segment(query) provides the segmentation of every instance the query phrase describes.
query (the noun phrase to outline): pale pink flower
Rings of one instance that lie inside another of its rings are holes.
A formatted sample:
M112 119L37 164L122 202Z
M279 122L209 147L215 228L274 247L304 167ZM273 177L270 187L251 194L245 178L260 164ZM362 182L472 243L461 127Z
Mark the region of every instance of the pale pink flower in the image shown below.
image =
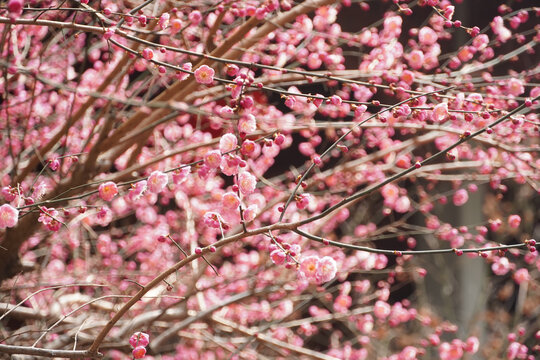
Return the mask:
M253 133L256 129L256 121L255 117L251 114L247 114L247 115L241 117L238 124L238 131L241 133L245 134L249 134Z
M453 196L453 202L455 206L461 206L465 204L468 200L469 197L468 194L467 190L463 189L460 189L456 191Z
M149 335L143 332L136 332L130 337L129 342L132 347L143 346L141 347L146 347L149 343Z
M188 18L193 25L197 25L201 22L203 18L201 12L197 10L196 10L189 12Z
M10 186L6 186L1 189L1 192L5 200L9 202L13 201L16 198L17 194L17 189L13 188Z
M478 351L479 347L479 341L477 337L476 336L472 336L468 338L467 339L465 343L464 350L469 353L475 353Z
M19 211L15 208L8 204L3 204L0 208L0 229L4 229L7 227L11 228L17 225Z
M375 316L379 319L385 319L390 315L391 311L391 306L386 302L379 300L374 304L374 306L373 311Z
M109 225L113 218L113 214L110 208L106 206L102 206L96 214L96 223L104 227L108 225Z
M492 264L491 268L494 274L501 276L507 274L510 269L511 269L511 265L507 257L500 257L496 259L496 261Z
M529 282L530 278L531 278L529 273L527 269L525 268L521 268L516 271L513 276L515 282L518 284Z
M424 63L424 53L420 50L413 50L408 56L408 61L411 68L416 69L416 70L421 69Z
M150 175L147 182L149 192L150 191L156 193L163 191L168 183L168 175L160 171L153 171Z
M523 84L523 82L519 79L513 77L508 80L508 91L511 95L516 96L518 96L524 93L525 91Z
M438 348L439 354L441 360L458 360L462 358L463 354L463 344L461 340L455 339L451 344L447 342L442 343Z
M110 201L118 194L118 190L117 186L114 182L110 181L103 183L99 186L98 190L100 198L106 201Z
M215 169L219 167L221 163L221 153L217 150L211 150L205 155L204 160L204 164L210 168Z
M337 270L337 263L332 257L326 256L319 260L318 264L318 268L316 274L316 279L319 283L323 283L327 282L331 280L336 276Z
M393 184L385 184L381 189L381 193L385 200L385 204L387 200L388 202L389 203L394 203L397 199L399 196L399 187Z
M514 228L518 228L521 222L521 218L519 215L513 214L515 215L510 215L508 218L508 223L510 227Z
M233 115L234 115L234 109L228 106L224 106L219 110L219 114L223 117L228 118Z
M237 140L236 136L230 133L227 133L222 136L220 140L219 147L222 154L224 154L237 148Z
M173 183L177 185L183 183L191 172L191 166L185 166L180 169L175 170L172 174Z
M236 194L232 192L226 192L222 197L222 204L225 209L234 210L238 208L240 204L240 200Z
M437 34L436 33L432 28L428 27L423 27L418 31L418 36L420 44L425 45L432 45L437 42L438 38Z
M509 29L504 26L504 21L502 17L498 16L493 19L493 20L491 24L492 31L497 35L497 39L503 43L510 39L512 35L512 33Z
M447 103L439 103L434 107L432 112L431 114L431 118L434 122L439 123L445 121L448 116L448 107Z
M348 311L348 310L352 304L352 298L349 296L344 294L340 294L335 298L333 306L334 308L337 312L341 312L343 313Z
M253 220L257 214L258 210L258 206L253 204L249 206L244 210L244 220L247 222L249 222Z
M192 69L192 64L189 62L187 62L182 65L182 69L186 71L185 72L181 71L178 71L176 75L177 78L181 81L186 79L189 77L190 73L189 73Z
M128 193L128 198L133 201L138 200L143 194L147 189L147 182L146 180L142 180L132 185L131 186Z
M319 267L319 257L315 256L309 256L302 259L298 270L301 277L312 281L316 280L317 275Z
M394 210L399 213L405 213L409 211L411 206L411 204L410 200L408 196L401 196L395 201L394 206Z
M256 177L250 173L246 171L244 171L239 174L238 179L238 183L239 189L242 194L247 195L253 193L256 187L257 181Z
M161 30L163 30L168 26L170 18L170 15L167 13L163 13L160 17L158 23L159 26Z
M206 65L203 65L196 70L195 69L194 75L197 82L203 84L212 84L212 83L214 79L215 71L210 67Z
M417 360L418 350L416 347L410 346L406 346L401 352L399 355L399 360Z

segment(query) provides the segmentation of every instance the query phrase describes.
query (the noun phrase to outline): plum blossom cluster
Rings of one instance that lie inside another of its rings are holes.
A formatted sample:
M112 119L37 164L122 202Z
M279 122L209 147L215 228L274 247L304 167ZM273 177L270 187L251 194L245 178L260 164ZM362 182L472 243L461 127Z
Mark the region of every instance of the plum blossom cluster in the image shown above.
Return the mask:
M298 268L298 276L303 279L320 284L330 281L335 278L336 274L338 270L336 261L330 256L325 256L321 258L317 256L308 256L301 259L300 264Z
M132 353L133 359L141 359L145 357L146 353L146 347L149 343L149 335L143 332L136 332L129 338L129 343L133 348Z
M315 358L410 360L433 357L450 360L470 357L531 359L538 355L538 332L512 328L515 321L532 325L540 265L534 231L539 221L533 216L540 186L538 136L539 77L535 69L538 41L537 10L515 2L504 4L482 3L499 14L483 11L473 19L459 19L476 2L437 0L371 2L318 0L170 2L158 0L133 7L129 2L83 0L66 8L61 1L35 2L8 0L0 11L0 26L5 38L0 44L1 142L0 274L5 302L25 310L0 315L11 335L4 344L28 346L44 355L75 348L64 341L77 332L77 347L103 352L107 358L146 357L150 335L139 331L130 336L134 323L152 327L152 355L163 358L213 359L311 356ZM444 313L438 294L464 285L472 294L480 287L445 260L457 256L486 266L487 302L477 317L488 319L497 332L486 328L482 343L474 336L457 338L458 326L469 325ZM43 332L43 325L60 313L70 313L64 324ZM439 279L459 276L462 280L452 288ZM479 215L456 223L454 213ZM518 299L515 312L500 304ZM87 328L88 311L97 325ZM501 346L502 331L510 334ZM33 317L17 318L27 310ZM48 291L35 284L50 284Z

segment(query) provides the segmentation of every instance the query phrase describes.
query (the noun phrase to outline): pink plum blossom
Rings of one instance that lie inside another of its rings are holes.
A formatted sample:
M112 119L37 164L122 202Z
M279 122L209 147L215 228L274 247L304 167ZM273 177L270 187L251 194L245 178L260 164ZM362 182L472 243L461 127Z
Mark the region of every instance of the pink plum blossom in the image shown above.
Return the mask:
M237 143L237 138L233 134L227 133L222 136L219 143L219 147L222 154L224 154L233 150L236 149L238 142Z
M206 65L203 65L196 70L195 69L194 75L197 82L203 84L212 84L214 80L214 76L215 72L212 68Z
M336 276L337 270L337 263L333 258L329 256L324 256L326 257L321 258L318 263L318 267L316 273L316 278L319 283L323 283L327 282L331 280Z
M153 171L148 178L147 182L148 190L154 193L159 193L164 190L166 186L168 183L168 175L160 171Z
M224 208L229 210L233 210L237 209L240 204L240 200L238 197L238 195L232 192L228 192L223 195L222 200L222 204Z
M448 116L448 104L446 103L440 103L435 106L432 113L432 120L437 123L443 122Z
M147 333L141 332L136 332L130 337L129 341L130 345L135 348L135 347L140 346L144 347L148 346L149 342L149 336Z
M453 198L453 202L455 206L461 206L465 204L468 200L469 198L467 190L463 189L459 189L454 193Z
M508 223L510 227L514 228L518 228L521 222L521 218L519 215L513 214L515 215L510 215L508 218Z
M309 256L302 259L300 263L299 270L301 277L311 281L315 281L317 277L318 270L320 266L319 264L320 260L318 256Z
M110 181L100 184L100 185L98 189L99 195L102 199L106 201L110 201L118 194L118 190L117 186L114 182Z
M205 165L212 169L215 169L219 167L221 163L221 159L222 160L220 151L216 150L211 150L205 155L204 160Z
M373 311L375 316L379 319L385 319L390 315L391 311L391 306L386 302L379 300L375 302Z
M13 207L9 204L3 204L0 208L0 229L4 229L7 227L11 228L16 226L16 225L18 221L18 217L19 211L15 208Z
M132 354L134 359L143 359L146 354L146 348L142 346L137 346L132 350Z
M526 282L530 281L530 275L527 269L526 268L522 268L517 270L516 270L513 276L515 282L518 284L526 283Z
M242 171L238 176L238 183L239 189L242 194L246 195L250 194L254 192L256 187L257 181L256 177L250 173L246 171Z

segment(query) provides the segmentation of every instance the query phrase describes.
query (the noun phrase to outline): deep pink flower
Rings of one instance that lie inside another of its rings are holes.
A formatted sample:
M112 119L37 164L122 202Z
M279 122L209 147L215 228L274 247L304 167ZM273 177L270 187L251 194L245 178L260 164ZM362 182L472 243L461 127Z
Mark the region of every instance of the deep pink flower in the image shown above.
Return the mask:
M138 346L133 349L132 354L134 359L143 359L146 353L146 348L142 346Z
M20 16L22 12L24 5L24 1L22 0L9 0L7 8L8 6L9 16L12 18Z
M152 59L154 55L153 50L149 48L146 48L142 50L141 54L143 58L147 60L151 60Z
M10 186L6 186L1 189L1 192L5 200L9 202L13 201L16 198L17 194L17 189Z
M277 265L280 265L284 263L286 259L287 256L286 255L281 249L275 249L277 250L273 250L270 254L270 257L273 263Z
M0 229L4 229L7 227L11 228L17 225L19 211L15 208L8 204L3 204L0 208Z
M149 344L149 335L143 332L136 332L130 337L129 341L130 345L135 348L138 346L145 347Z
M110 181L103 183L99 186L98 191L99 191L99 195L102 199L106 201L110 201L118 194L118 190L117 186L114 182Z
M306 193L302 194L300 194L296 196L296 204L299 210L300 209L305 209L309 204L311 197L311 195Z
M194 75L197 82L203 84L212 84L215 73L214 69L206 65L203 65L196 70L195 69Z

